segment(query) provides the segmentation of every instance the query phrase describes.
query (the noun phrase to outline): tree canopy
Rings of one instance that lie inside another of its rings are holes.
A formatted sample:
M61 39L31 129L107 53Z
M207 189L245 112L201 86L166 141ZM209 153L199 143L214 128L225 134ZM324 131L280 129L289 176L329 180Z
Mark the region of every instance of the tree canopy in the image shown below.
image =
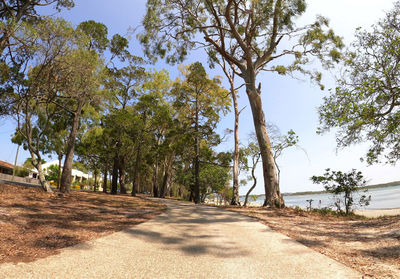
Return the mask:
M343 75L338 81L338 86L330 95L324 98L324 103L319 109L321 127L320 125L319 132L325 132L334 127L338 127L337 138L338 147L345 147L355 143L369 141L371 145L365 157L369 163L379 162L383 156L387 162L394 163L400 158L400 78L400 2L396 2L394 9L368 31L360 29L355 34L356 39L346 54L345 66Z
M257 75L262 71L271 71L283 75L298 72L309 76L319 84L321 80L321 74L303 67L310 62L311 57L318 57L324 66L329 67L335 62L339 60L341 55L338 49L342 47L342 41L333 31L328 28L328 20L319 16L314 23L300 27L295 26L295 19L306 11L306 2L302 0L275 0L259 1L221 0L216 1L204 0L148 0L147 5L147 12L143 22L145 32L139 36L148 56L155 59L158 55L171 63L181 62L188 55L189 51L199 47L205 48L212 64L217 61L219 57L232 64L235 71L244 81L252 112L254 125L261 153L263 166L264 186L266 194L265 205L283 207L284 203L280 192L264 114L261 99L261 84L257 84ZM293 59L281 59L288 56Z

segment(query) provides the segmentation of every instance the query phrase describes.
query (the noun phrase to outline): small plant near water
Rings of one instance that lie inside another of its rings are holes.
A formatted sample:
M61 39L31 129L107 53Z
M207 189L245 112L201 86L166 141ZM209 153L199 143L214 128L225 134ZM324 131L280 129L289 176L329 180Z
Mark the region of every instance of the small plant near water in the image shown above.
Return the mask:
M347 216L350 212L354 204L353 194L359 190L359 187L364 186L366 182L361 172L354 169L351 171L346 173L339 171L332 171L328 168L323 176L314 176L310 179L316 184L322 184L327 192L334 194L337 198L335 204L338 212L343 212L342 205L344 205L344 212ZM358 202L359 206L368 206L371 200L371 196L367 197L364 193Z

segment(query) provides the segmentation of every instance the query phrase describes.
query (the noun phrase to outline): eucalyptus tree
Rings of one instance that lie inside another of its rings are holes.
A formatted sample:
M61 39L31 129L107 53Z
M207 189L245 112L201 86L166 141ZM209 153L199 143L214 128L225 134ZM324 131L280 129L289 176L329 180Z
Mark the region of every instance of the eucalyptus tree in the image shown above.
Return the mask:
M264 186L266 194L265 205L280 207L284 206L276 178L276 172L261 101L261 83L257 84L257 76L262 71L271 71L280 74L292 74L296 72L307 75L317 82L321 82L321 74L308 69L304 66L310 62L310 57L317 57L323 62L324 66L329 67L341 57L337 48L343 46L340 38L336 36L332 30L328 30L328 20L319 16L314 23L300 27L296 26L294 21L306 11L306 0L267 0L263 1L237 0L147 0L147 13L143 20L145 32L139 37L146 50L146 54L150 57L162 56L170 63L175 63L184 60L190 50L200 47L206 48L209 53L217 53L224 59L236 67L237 74L243 79L252 111L254 124L260 149L263 164Z
M174 105L178 113L178 120L188 123L191 128L191 133L193 136L194 143L193 147L195 156L193 161L194 169L194 181L193 190L195 203L200 203L200 183L199 179L200 169L200 141L215 134L212 133L220 119L220 113L227 113L230 102L226 97L230 94L221 85L221 80L217 78L210 79L201 63L197 62L182 70L184 75L184 80L176 82L173 89L172 94L174 94Z
M66 63L71 68L60 69L60 74L64 76L65 80L67 86L61 92L59 106L68 112L71 118L71 125L66 143L66 151L61 180L60 191L69 193L71 184L71 179L72 165L76 140L78 131L81 121L82 113L92 105L99 104L102 98L101 91L99 91L100 85L100 80L99 76L102 70L102 62L97 52L89 51L85 49L78 49L66 57Z
M207 142L208 141L203 140L201 146L200 153L200 157L202 165L199 175L200 191L201 202L204 202L206 198L212 194L225 193L228 186L229 181L231 178L230 173L232 156L230 153L220 152L215 152L212 148Z
M246 169L250 169L251 171L251 176L249 176L247 180L252 180L252 185L247 192L245 196L245 198L243 206L247 206L248 200L250 194L255 188L257 184L257 178L255 174L256 169L258 164L260 160L261 155L259 147L255 140L251 140L246 148L243 148L241 151L242 156L245 158L241 160L246 159ZM252 165L248 166L248 158L245 157L248 157L251 159L251 164ZM246 181L243 182L246 183Z
M136 195L139 188L138 179L144 162L143 158L148 158L148 154L154 152L156 153L154 162L150 162L151 164L155 163L153 170L155 173L153 179L153 192L157 187L158 165L161 160L164 159L164 180L167 179L163 184L167 182L170 169L174 156L173 152L166 152L162 153L160 147L163 146L165 151L171 151L168 147L171 139L166 137L169 129L171 129L172 122L171 108L166 99L171 87L171 82L168 75L165 71L154 71L149 74L149 79L141 85L138 100L135 106L140 115L141 121L139 136L136 147L136 156L135 165L133 169L132 176L133 181L132 196ZM161 197L163 188L161 185L160 191Z
M56 153L58 161L58 166L57 186L58 190L60 188L62 164L62 160L65 154L66 142L68 135L68 128L70 125L68 117L66 117L65 112L61 112L57 118L49 119L51 122L48 129L47 133L45 134L44 143L44 148L43 152L47 154L51 154Z
M120 193L126 193L125 181L127 169L128 159L134 155L132 153L133 139L138 137L134 131L138 130L131 127L136 125L138 121L134 121L137 113L133 107L137 100L137 89L144 81L147 75L144 69L141 65L143 61L138 57L133 56L122 48L118 49L117 44L114 44L115 49L111 52L114 54L120 53L123 55L122 60L127 60L128 65L120 68L113 65L107 69L106 73L105 86L106 90L110 93L110 98L107 106L108 116L106 116L108 125L107 129L113 133L109 135L113 159L113 163L112 195L117 193L118 179L119 177L120 189ZM132 124L128 122L132 120Z
M81 23L75 30L76 36L78 40L77 48L69 59L68 64L73 70L65 68L63 74L67 77L66 84L68 88L62 92L62 100L67 104L61 107L69 112L72 120L72 124L68 138L60 188L61 192L70 192L72 163L76 138L82 115L85 109L90 110L93 106L97 106L101 105L101 100L105 98L105 91L101 89L101 84L105 70L103 54L107 48L111 53L110 61L116 57L124 59L126 52L128 45L128 41L124 38L118 35L114 35L110 43L107 37L108 33L107 27L104 24L93 21L87 21Z
M148 151L146 158L146 163L152 166L153 171L152 184L152 192L155 197L165 197L166 184L169 180L170 171L176 154L176 143L179 139L179 136L176 132L178 122L173 121L173 109L168 100L172 84L168 74L165 70L157 71L152 70L148 74L148 79L141 87L141 97L138 106L142 112L146 113L147 119L146 132L149 136L147 140L151 147ZM164 171L160 171L162 165Z
M370 142L371 144L365 158L369 164L376 163L383 159L390 163L394 163L400 159L400 78L400 2L397 0L392 10L369 31L358 29L355 35L355 39L346 55L343 76L338 79L336 88L329 96L325 97L323 105L319 109L321 127L319 129L320 134L334 128L338 128L336 135L338 147L342 148L357 143Z
M71 8L74 4L72 0L5 0L0 2L0 92L0 116L10 116L13 99L7 94L14 90L8 81L14 78L19 73L25 76L26 68L25 70L26 61L31 59L31 47L35 40L35 36L21 36L21 34L27 35L26 29L32 28L41 21L47 19L39 11L40 8L46 6L52 7L59 11L63 8Z
M93 189L95 193L98 188L98 180L105 150L104 149L104 129L99 126L92 126L83 134L78 138L76 149L76 155L78 156L79 160L87 169L91 171L94 177L94 187Z
M229 83L229 87L230 95L232 99L232 103L234 116L234 130L233 128L234 140L233 162L232 169L232 196L231 205L240 205L239 196L239 155L240 151L239 144L239 118L241 111L238 104L238 91L243 85L236 88L235 83L235 78L237 74L237 70L234 64L226 60L223 56L219 55L211 48L207 50L209 57L209 62L212 68L217 63L223 71ZM234 46L228 49L229 53L233 54L235 51Z
M73 38L73 28L66 22L62 20L52 20L48 19L35 25L35 29L27 26L18 34L21 38L30 37L30 45L27 45L23 52L28 55L18 71L13 72L12 76L7 81L5 85L13 90L11 91L3 91L2 96L10 99L10 113L15 119L17 123L16 133L18 142L23 144L30 152L33 166L38 170L39 178L43 188L47 191L52 191L45 179L42 167L42 158L43 152L46 152L46 136L50 135L53 120L62 117L62 112L58 107L56 103L57 97L57 93L63 86L63 82L60 82L58 73L56 69L60 68L63 63L63 56L67 55L70 51L69 43Z
M267 128L269 133L271 137L271 145L274 161L275 166L277 170L277 180L279 186L280 180L280 168L278 162L279 158L285 150L291 147L296 147L302 150L306 153L302 148L298 145L299 139L295 132L291 129L284 135L282 135L278 127L271 123L267 123ZM253 134L250 135L250 140L247 147L241 149L241 160L243 165L243 169L247 170L251 169L251 175L246 179L254 181L246 194L244 205L245 207L247 204L249 195L255 188L257 183L257 179L255 175L255 171L260 159L261 154L259 147L256 143L256 136ZM249 159L250 159L251 163L249 166Z
M132 160L134 156L135 147L139 138L141 120L136 108L129 106L124 109L118 109L111 111L104 117L103 122L104 131L103 136L108 145L105 151L110 155L112 169L111 194L117 194L118 186L118 181L120 185L120 192L124 194L126 191L126 174L128 166L128 161Z

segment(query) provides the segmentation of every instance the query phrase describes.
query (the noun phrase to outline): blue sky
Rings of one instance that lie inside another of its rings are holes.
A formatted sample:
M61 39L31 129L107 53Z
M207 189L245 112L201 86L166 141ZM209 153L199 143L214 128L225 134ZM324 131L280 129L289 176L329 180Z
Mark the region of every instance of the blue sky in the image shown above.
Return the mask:
M292 129L296 132L300 140L299 145L307 152L306 156L302 150L294 148L287 150L279 160L279 164L281 168L281 192L292 192L308 190L320 190L321 186L313 185L309 178L313 175L322 174L324 170L329 167L335 170L347 171L353 168L360 169L371 184L400 180L400 176L396 167L385 165L376 165L368 167L358 159L364 154L368 145L358 145L337 151L333 132L320 136L315 133L318 123L317 107L328 90L323 92L306 80L302 81L296 80L286 77L263 73L259 75L258 81L262 83L262 92L263 106L267 121L271 122L278 126L283 134ZM389 11L393 6L393 0L335 0L313 0L308 2L308 12L298 20L302 23L310 23L318 13L329 18L331 26L339 36L343 36L347 44L352 41L355 28L360 27L367 28L383 17L385 11ZM68 11L64 11L59 15L76 24L91 19L106 24L110 35L117 33L127 35L129 27L138 27L145 11L145 0L75 0L76 7ZM13 123L9 120L0 119L0 160L13 162L17 147L10 142L10 135L13 131ZM253 130L252 117L245 92L241 92L240 103L240 109L245 107L240 119L240 138L243 144L247 143L248 134ZM205 55L199 50L190 55L185 65L195 61L199 61L206 65ZM157 69L165 68L169 71L172 79L177 76L177 67L168 65L161 61L153 66ZM233 129L233 116L230 114L223 118L219 126L219 131L229 128ZM141 56L142 52L141 47L132 35L130 47L133 54ZM334 71L323 78L327 88L335 86L332 78ZM260 194L264 192L262 184L261 170L258 170L259 184L253 193ZM232 138L217 148L221 150L229 150L233 149ZM30 155L24 151L20 153L19 162L23 162ZM210 76L223 75L218 68L209 71ZM248 187L242 187L239 193L244 194ZM52 12L46 10L47 15Z

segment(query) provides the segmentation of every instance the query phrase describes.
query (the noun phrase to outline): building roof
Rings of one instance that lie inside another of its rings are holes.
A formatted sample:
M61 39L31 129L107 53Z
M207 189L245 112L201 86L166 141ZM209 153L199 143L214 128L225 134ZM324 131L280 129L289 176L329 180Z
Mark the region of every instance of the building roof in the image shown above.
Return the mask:
M9 163L4 161L2 161L0 159L0 167L9 169L13 169L14 167L15 166Z

